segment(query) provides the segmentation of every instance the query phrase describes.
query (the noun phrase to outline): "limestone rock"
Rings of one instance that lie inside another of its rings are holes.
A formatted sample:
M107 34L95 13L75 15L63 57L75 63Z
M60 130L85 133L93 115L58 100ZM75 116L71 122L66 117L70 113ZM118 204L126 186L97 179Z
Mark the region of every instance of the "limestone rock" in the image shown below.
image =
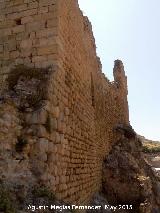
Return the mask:
M103 191L107 198L109 203L113 205L118 205L118 203L127 203L133 205L134 212L151 212L155 210L160 211L159 204L159 199L157 195L157 191L159 183L157 178L154 174L150 166L147 164L141 151L141 144L138 138L134 137L136 138L128 139L127 137L119 140L109 153L104 162L103 173Z
M27 113L26 116L26 123L31 124L45 124L47 119L47 111L45 110L39 110L31 113Z

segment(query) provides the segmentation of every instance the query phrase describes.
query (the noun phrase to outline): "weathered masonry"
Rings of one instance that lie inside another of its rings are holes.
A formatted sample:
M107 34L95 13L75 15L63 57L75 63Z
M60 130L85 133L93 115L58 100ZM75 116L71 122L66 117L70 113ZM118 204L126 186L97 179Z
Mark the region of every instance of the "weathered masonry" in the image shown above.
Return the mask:
M87 17L83 16L79 8L77 0L0 0L0 90L4 100L7 93L8 95L5 102L1 101L0 108L0 150L6 153L3 157L3 168L0 175L6 182L18 182L27 185L37 182L43 183L51 188L58 198L62 199L68 202L73 202L78 204L87 203L95 192L99 190L101 186L102 170L102 163L103 159L119 136L113 129L118 124L129 124L128 106L127 99L127 82L122 61L116 60L114 68L114 82L110 82L102 73L100 61L96 54L96 48L91 25ZM29 104L23 105L23 109L11 103L18 99L21 105L24 100L19 96L30 88L30 91L25 93L26 96L33 93L32 86L34 91L38 92L41 88L45 91L45 95L41 97L43 104L43 107L35 108ZM18 141L25 141L27 145L23 151L18 154L19 158L23 156L22 160L18 162L15 147ZM48 75L47 80L43 80L43 75ZM18 69L22 69L24 68L23 72L19 72ZM29 73L33 68L34 74ZM35 72L40 73L36 76Z

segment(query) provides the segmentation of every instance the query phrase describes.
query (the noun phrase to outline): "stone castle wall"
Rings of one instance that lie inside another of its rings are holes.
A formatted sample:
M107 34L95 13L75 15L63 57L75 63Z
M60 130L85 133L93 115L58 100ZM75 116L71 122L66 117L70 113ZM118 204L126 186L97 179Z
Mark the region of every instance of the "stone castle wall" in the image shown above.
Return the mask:
M15 65L24 64L31 67L46 67L52 65L57 56L57 27L58 23L57 19L58 17L57 10L57 1L53 0L44 0L40 1L26 0L15 0L11 1L5 0L0 1L0 11L1 9L0 18L0 55L1 77L0 82L1 88L5 86L5 80L7 76L10 71Z
M114 130L117 124L129 124L128 106L127 99L127 82L122 61L116 60L114 68L114 82L110 82L104 75L101 70L101 64L96 54L96 48L91 25L87 17L83 16L79 8L77 0L42 0L38 1L26 0L8 0L0 2L0 65L0 83L2 94L7 85L7 77L16 72L15 65L22 64L32 68L44 68L44 75L46 69L50 70L47 83L42 86L46 88L46 95L43 101L45 106L39 110L31 109L19 113L23 119L26 125L22 125L16 108L4 105L5 110L9 109L8 114L10 115L13 109L15 115L10 118L11 122L15 124L12 132L7 132L8 137L13 139L8 141L8 145L4 147L4 136L0 135L1 143L0 147L4 150L10 150L8 156L12 157L11 152L15 152L14 147L16 140L19 134L23 135L28 142L27 149L20 154L26 156L22 163L28 172L24 179L29 177L33 182L37 180L42 183L50 187L55 193L57 197L68 202L73 202L79 204L87 203L91 198L93 194L101 189L102 173L102 165L103 159L119 136ZM2 116L0 128L4 129L6 116ZM17 172L18 162L15 162L11 173ZM18 126L19 132L15 131L14 137L10 135ZM5 173L5 179L9 180L12 178ZM17 93L19 85L13 88ZM14 120L17 115L18 121ZM6 158L4 161L9 163Z

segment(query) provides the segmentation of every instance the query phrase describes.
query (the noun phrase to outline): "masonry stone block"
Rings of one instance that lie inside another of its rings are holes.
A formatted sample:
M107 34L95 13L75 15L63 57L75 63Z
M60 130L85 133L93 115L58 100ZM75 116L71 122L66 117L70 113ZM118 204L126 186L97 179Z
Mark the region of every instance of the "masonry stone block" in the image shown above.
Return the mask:
M32 113L28 113L26 116L26 122L30 124L45 124L47 120L47 111L45 110L38 110L40 111L36 111Z

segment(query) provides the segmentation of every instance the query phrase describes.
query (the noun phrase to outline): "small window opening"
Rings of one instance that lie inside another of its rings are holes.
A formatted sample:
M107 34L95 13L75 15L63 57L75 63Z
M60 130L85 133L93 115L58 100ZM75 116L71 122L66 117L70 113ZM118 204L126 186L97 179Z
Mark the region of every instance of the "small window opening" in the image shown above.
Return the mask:
M17 25L21 25L22 23L21 24L21 19L17 19L15 20L16 24Z
M29 56L29 57L32 63L32 56L33 58L32 52Z
M45 28L47 28L47 20L45 23Z

